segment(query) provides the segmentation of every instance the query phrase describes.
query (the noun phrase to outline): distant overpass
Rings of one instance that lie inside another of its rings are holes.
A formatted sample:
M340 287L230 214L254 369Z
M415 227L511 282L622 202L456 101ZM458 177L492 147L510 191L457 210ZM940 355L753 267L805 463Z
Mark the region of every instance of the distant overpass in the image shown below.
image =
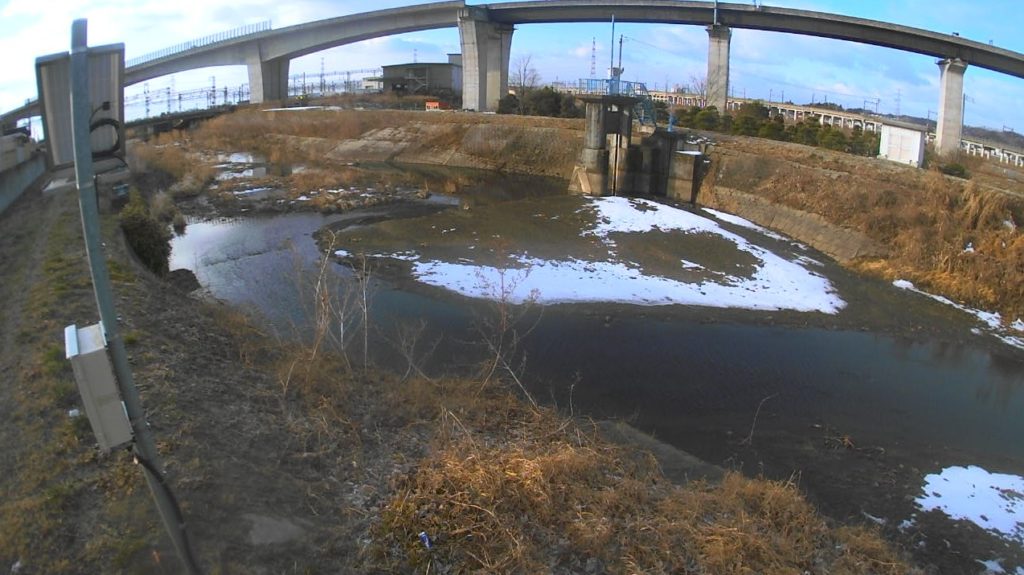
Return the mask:
M735 98L729 97L726 109L731 112L737 111L745 103L758 103L766 107L773 114L781 114L785 119L795 122L813 119L822 125L843 129L851 129L859 128L867 132L878 132L888 119L882 116L857 113L849 111L779 102L765 101L752 98ZM970 155L979 156L1019 167L1024 167L1024 150L1003 144L974 138L961 138L960 149ZM706 98L700 94L660 91L651 91L652 100L664 102L669 106L690 107L702 107L706 105ZM936 134L924 126L920 126L921 130L926 132L929 140L934 140Z
M970 64L1024 79L1024 54L952 35L877 21L819 12L750 5L684 0L535 0L502 4L466 5L463 0L457 0L349 15L235 37L174 53L127 68L126 73L128 85L181 71L211 66L247 65L253 102L286 99L289 60L333 47L389 35L451 27L459 29L463 58L463 103L467 109L494 110L507 89L509 51L515 26L539 23L606 22L614 15L617 21L707 26L709 35L708 102L724 110L727 101L731 28L742 28L825 37L892 48L940 58L941 83L937 143L941 152L957 149L962 123L963 73ZM8 125L17 114L0 116L0 125ZM18 120L29 112L21 110Z

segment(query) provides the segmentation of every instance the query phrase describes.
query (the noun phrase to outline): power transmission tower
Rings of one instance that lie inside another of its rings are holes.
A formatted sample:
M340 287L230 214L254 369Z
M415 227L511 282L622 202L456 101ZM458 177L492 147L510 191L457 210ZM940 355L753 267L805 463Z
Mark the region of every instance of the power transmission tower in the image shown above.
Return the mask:
M590 68L590 78L596 78L596 37L592 37L592 48Z

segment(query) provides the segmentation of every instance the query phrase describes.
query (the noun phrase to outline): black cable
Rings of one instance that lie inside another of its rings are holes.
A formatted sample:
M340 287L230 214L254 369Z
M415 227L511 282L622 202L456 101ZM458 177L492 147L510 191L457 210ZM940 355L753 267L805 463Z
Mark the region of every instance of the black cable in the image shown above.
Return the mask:
M117 120L113 118L102 118L90 123L90 134L100 128L107 126L113 127L115 135L114 142L109 148L102 150L92 152L93 159L98 159L112 157L120 149L121 143L121 123Z
M104 101L101 105L94 109L90 116L90 124L97 113L101 111L110 111L110 101Z
M201 572L195 559L185 526L184 518L178 501L162 473L157 470L152 464L140 454L136 447L133 451L134 459L156 478L158 483L167 496L171 503L175 514L174 518L184 543L184 549L185 557L180 558L191 567L192 571L197 573Z

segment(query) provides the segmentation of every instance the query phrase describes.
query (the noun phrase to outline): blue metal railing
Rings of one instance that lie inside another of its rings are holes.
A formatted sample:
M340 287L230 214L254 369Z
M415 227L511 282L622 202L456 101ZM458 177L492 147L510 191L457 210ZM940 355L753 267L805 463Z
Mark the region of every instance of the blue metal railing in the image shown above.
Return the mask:
M272 28L270 20L255 24L243 26L219 33L192 40L127 60L126 67L131 67L162 58L219 42L268 31Z
M643 124L656 125L656 118L652 98L644 83L626 81L618 79L580 79L578 88L580 93L604 95L621 95L634 97L639 99L634 111L636 118Z

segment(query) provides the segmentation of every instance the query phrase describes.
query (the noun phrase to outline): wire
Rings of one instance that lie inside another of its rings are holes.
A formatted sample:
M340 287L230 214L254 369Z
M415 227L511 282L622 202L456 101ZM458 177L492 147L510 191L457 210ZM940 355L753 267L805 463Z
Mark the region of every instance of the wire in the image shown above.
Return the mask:
M102 118L90 124L90 134L100 128L107 126L113 127L115 135L113 144L109 147L103 150L93 151L93 159L110 157L115 155L121 146L121 123L117 120L113 118Z
M175 516L174 518L184 543L184 551L185 557L180 558L190 566L193 572L200 572L197 561L193 555L191 544L188 539L188 534L185 528L185 523L181 509L178 501L162 473L155 468L149 461L140 454L137 448L133 448L133 455L136 462L140 464L153 476L157 479L157 482L164 492L172 505Z

